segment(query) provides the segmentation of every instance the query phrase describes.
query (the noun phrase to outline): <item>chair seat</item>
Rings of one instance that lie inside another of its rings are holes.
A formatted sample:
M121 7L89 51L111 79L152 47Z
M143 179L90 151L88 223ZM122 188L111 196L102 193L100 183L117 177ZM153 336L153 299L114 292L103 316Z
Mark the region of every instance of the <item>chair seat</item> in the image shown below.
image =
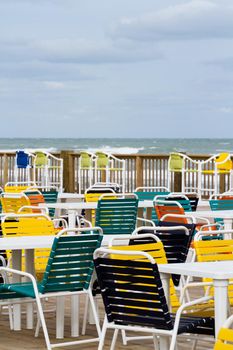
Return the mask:
M30 282L27 282L23 283L19 283L9 284L5 284L0 287L0 293L5 291L9 291L17 293L18 296L21 297L28 297L35 298L35 295L32 283ZM41 287L40 283L37 283L38 289L40 293L41 291Z
M178 332L178 334L184 333L205 334L213 335L214 337L214 318L210 317L202 317L182 316L180 320ZM175 314L173 314L172 317L173 323L175 319Z

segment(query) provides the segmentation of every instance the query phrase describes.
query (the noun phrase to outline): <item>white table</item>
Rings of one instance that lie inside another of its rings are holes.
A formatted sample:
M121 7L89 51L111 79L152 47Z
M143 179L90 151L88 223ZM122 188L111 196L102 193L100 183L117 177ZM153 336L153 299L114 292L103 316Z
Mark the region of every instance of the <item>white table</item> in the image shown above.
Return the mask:
M62 200L77 199L84 199L84 194L71 193L65 192L60 193L58 195L58 199Z
M162 264L158 265L162 280L165 280L164 288L169 288L169 284L170 274L179 274L187 276L197 277L204 278L209 278L213 279L214 289L214 296L215 304L214 302L215 312L215 334L217 338L219 330L228 316L228 289L229 279L233 277L233 261L224 261L222 262L200 262L186 263L166 264ZM165 289L165 294L169 296L169 291Z
M69 228L72 228L76 226L76 218L77 212L81 211L83 209L87 211L87 214L89 221L91 217L91 210L96 210L98 203L96 202L78 202L70 203L64 202L66 203L45 203L39 204L40 207L45 208L53 208L57 210L67 210L68 214L68 220ZM139 202L138 206L139 210L144 208L148 209L152 209L153 207L153 201L147 200L143 201L139 201ZM151 211L150 214L148 215L151 215Z
M187 215L190 215L194 217L215 218L222 218L224 222L224 226L225 230L231 230L232 228L233 214L233 210L219 210L215 211L209 210L197 210L199 211L191 212L186 212Z

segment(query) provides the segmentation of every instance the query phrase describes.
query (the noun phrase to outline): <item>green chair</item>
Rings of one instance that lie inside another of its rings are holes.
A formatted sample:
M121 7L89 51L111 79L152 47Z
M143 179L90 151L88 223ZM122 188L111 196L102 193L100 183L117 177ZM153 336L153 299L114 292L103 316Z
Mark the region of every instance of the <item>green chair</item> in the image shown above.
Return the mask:
M85 151L81 151L80 154L78 165L78 173L79 193L84 192L86 188L87 188L93 185L94 176L94 171L95 167L94 164L94 160L96 156L92 153ZM85 178L85 183L84 181Z
M148 226L155 226L152 221L137 217L138 207L138 197L134 194L129 194L125 195L119 194L110 194L103 194L100 198L97 205L95 225L102 228L104 235L119 235L123 234L130 235L132 234L136 227L137 221L142 222Z
M186 174L189 173L193 173L197 180L196 182L198 182L199 167L200 162L195 160L194 160L186 155L181 153L172 152L169 157L168 164L168 183L167 187L171 190L173 177L175 173L180 173L182 178L181 179L182 187L181 191L183 192L192 191L198 191L198 184L193 186L191 186L187 183L186 178Z
M85 343L99 341L100 333L100 328L97 314L94 303L90 285L94 267L93 262L93 252L101 245L102 237L102 230L94 226L91 230L86 228L80 229L69 229L63 230L55 237L45 273L41 282L37 282L31 274L3 267L0 268L0 274L10 273L29 278L30 282L14 283L15 284L4 283L0 285L0 299L19 298L30 298L34 299L37 305L39 318L44 334L46 345L48 350L58 346L65 346ZM88 296L91 305L98 334L97 338L86 339L60 343L51 344L49 337L47 328L41 303L41 299L51 297L79 295L81 294ZM66 234L72 230L72 235Z
M102 181L102 172L105 172L105 181L108 183L114 182L120 184L122 192L125 193L126 171L126 166L125 161L124 159L120 159L111 154L100 151L99 151L95 153L96 157L94 161L95 163L95 183L101 181Z

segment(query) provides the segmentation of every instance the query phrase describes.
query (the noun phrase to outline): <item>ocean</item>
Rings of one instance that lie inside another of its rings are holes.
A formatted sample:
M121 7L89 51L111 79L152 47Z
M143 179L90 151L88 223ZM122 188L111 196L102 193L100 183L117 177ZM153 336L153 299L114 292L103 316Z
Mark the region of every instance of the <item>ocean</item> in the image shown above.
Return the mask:
M85 150L92 151L101 150L115 154L133 154L137 153L146 154L167 154L173 151L185 152L189 154L214 154L222 152L226 152L233 153L233 139L217 139L197 138L189 139L185 138L181 139L149 138L100 138L96 139L92 138L23 138L2 138L0 141L0 150L6 151L24 149L30 150L41 149L45 149L51 152L58 150L72 150L76 151Z

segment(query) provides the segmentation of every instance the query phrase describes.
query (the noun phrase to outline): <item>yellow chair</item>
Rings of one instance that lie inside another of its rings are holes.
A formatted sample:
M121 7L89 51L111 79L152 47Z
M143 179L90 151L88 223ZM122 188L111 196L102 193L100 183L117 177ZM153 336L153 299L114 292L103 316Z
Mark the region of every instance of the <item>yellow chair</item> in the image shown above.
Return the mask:
M205 262L226 261L233 260L233 240L227 240L229 239L223 240L216 239L208 240L202 240L202 238L206 236L206 232L203 232L203 236L199 233L196 239L199 239L194 241L194 247L196 255L197 262ZM228 293L229 297L230 305L233 306L233 284L230 283L228 287ZM214 295L213 287L205 286L206 291L211 295ZM210 279L206 278L202 281L208 284L213 281ZM231 279L230 282L233 282ZM219 231L215 231L216 233Z
M56 235L56 230L52 220L48 216L41 214L18 214L14 215L10 214L3 217L1 226L3 236L7 237L18 236L33 236ZM45 270L51 249L49 248L41 248L35 249L35 259L34 257L35 270L37 278L40 279ZM24 257L22 263L23 267L23 271L25 268L25 262ZM9 260L11 252L7 250L7 256Z
M23 193L9 193L3 192L1 195L2 212L5 213L18 213L19 210L23 207L30 207L31 205L29 198ZM28 208L23 212L32 213L32 209L30 208Z
M219 332L218 337L215 344L214 350L233 350L233 329L230 329L231 325L232 327L233 319L233 315L226 320Z
M27 190L28 188L36 186L34 182L7 182L4 187L4 192L11 193L19 193Z
M90 188L86 190L84 196L85 202L98 202L99 198L105 193L116 193L110 188L103 188L105 189L97 188ZM90 220L93 226L95 226L95 214L96 212L94 208L92 211L91 209L91 220ZM108 197L108 199L111 199L116 197Z

